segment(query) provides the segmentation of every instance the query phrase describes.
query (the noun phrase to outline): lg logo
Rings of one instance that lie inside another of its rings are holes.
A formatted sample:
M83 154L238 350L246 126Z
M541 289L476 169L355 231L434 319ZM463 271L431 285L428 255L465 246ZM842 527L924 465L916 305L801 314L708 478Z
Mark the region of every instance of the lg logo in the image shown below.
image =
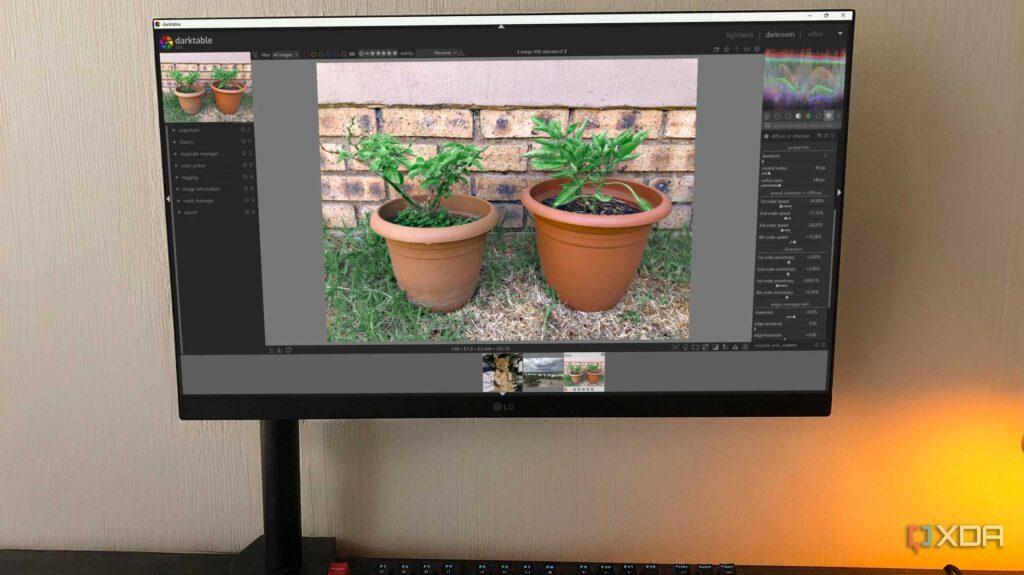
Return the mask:
M494 402L492 406L493 411L497 413L506 412L510 412L514 411L515 407L513 403Z

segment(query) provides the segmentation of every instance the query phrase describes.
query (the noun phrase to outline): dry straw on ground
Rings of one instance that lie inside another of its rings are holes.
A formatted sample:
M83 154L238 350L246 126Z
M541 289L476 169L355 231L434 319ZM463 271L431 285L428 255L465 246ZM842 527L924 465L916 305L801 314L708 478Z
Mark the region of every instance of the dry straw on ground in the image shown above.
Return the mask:
M622 301L611 310L600 312L582 312L574 310L557 301L548 290L540 271L535 265L519 269L495 289L484 286L460 313L464 316L466 339L470 341L571 340L641 340L684 339L688 337L689 313L689 289L675 282L658 279L641 270ZM503 246L494 243L488 246L489 257L514 257L513 251L526 246Z

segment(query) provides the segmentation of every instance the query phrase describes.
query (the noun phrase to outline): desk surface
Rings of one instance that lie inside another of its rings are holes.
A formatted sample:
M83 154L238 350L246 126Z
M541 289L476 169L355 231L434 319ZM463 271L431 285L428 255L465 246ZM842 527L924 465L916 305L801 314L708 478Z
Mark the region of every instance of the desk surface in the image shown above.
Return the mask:
M187 575L226 574L233 554L188 554L124 552L0 550L0 573L7 575ZM844 575L943 575L942 570L861 568L752 566L740 565L736 568L740 575L826 575L832 573ZM1024 571L964 571L965 575L1024 575Z
M0 573L7 575L180 575L226 574L233 554L179 554L157 553L75 551L48 551L0 550Z

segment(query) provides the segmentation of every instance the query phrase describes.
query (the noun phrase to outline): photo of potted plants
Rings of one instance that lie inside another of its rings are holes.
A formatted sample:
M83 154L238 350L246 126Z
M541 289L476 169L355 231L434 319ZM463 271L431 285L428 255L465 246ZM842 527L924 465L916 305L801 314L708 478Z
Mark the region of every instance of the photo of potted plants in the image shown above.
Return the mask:
M203 103L204 90L202 85L196 85L200 75L197 71L185 72L175 70L171 72L171 76L175 83L174 93L182 110L187 114L192 115L196 114L201 110Z
M159 57L160 65L161 113L165 123L206 123L229 122L233 123L252 122L254 118L251 56L249 52L160 52ZM217 91L230 92L232 87L242 89L235 104L228 102Z
M652 225L670 215L671 203L664 194L639 182L608 177L620 164L639 157L638 147L647 137L647 131L627 130L612 138L603 132L584 139L584 122L571 123L564 130L558 121L533 116L535 130L547 136L534 140L535 148L526 154L536 169L553 173L554 179L545 180L524 191L521 198L522 204L534 217L538 250L544 277L565 304L580 311L602 311L614 307L622 298L636 274Z
M596 363L591 363L587 365L586 377L589 383L594 384L600 382L602 378L603 372L602 366Z
M309 219L307 233L318 223L323 265L305 270L322 281L326 342L339 345L361 342L552 342L683 341L690 337L695 213L700 192L696 180L698 61L690 56L660 59L571 60L436 60L428 67L399 60L316 62L316 116L305 118L317 131L308 144L307 169L318 167L318 187L310 180L294 192L310 200L319 195L320 221ZM476 233L491 228L491 212L498 220L489 233L468 245L474 256L458 277L442 269L452 262L438 259L443 240L408 240L408 234ZM599 384L586 384L586 365L604 360L591 356L565 362L558 375L562 385L577 391L593 391L606 385L606 366ZM451 303L421 294L404 268L416 264L434 294L462 293ZM429 264L411 255L412 247L430 244L435 252ZM550 188L532 204L523 196L545 181ZM476 212L451 208L449 200L489 206ZM468 214L478 220L467 224L435 220ZM220 113L210 104L198 116ZM570 364L582 366L570 375Z
M210 85L214 95L215 106L225 115L231 115L236 114L247 86L238 79L239 70L227 69L216 65L212 71L212 81Z
M578 384L582 382L586 374L584 372L583 366L579 364L574 364L569 366L569 376L573 384Z
M498 213L488 201L470 196L452 194L452 186L466 181L469 170L480 167L482 148L469 144L447 142L439 145L436 155L426 158L415 154L411 146L386 133L378 133L355 139L350 124L345 148L338 152L338 160L354 159L362 163L399 197L380 205L370 216L370 228L386 240L395 279L409 301L437 312L449 312L465 306L476 290L481 270L486 236L499 222ZM425 195L412 195L405 190L406 180L418 179L421 188L428 190Z

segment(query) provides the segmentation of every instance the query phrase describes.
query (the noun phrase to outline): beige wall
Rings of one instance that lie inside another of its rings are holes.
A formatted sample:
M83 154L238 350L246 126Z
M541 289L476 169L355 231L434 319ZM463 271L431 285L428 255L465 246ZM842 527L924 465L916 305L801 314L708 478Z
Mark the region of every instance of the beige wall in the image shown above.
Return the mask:
M303 490L306 533L337 536L345 552L436 556L867 565L1008 567L1024 565L1024 276L1024 111L1021 104L1024 3L853 2L859 10L852 96L853 107L834 415L828 419L311 422L303 425ZM177 421L153 70L148 25L151 16L366 13L552 10L560 3L517 1L349 2L212 0L208 2L2 2L0 9L0 547L236 551L260 530L257 424ZM909 523L1003 523L1007 530L1007 547L990 551L923 551L916 557L903 546L903 529ZM672 9L683 2L572 2L576 9ZM685 7L731 8L756 4L704 1Z

